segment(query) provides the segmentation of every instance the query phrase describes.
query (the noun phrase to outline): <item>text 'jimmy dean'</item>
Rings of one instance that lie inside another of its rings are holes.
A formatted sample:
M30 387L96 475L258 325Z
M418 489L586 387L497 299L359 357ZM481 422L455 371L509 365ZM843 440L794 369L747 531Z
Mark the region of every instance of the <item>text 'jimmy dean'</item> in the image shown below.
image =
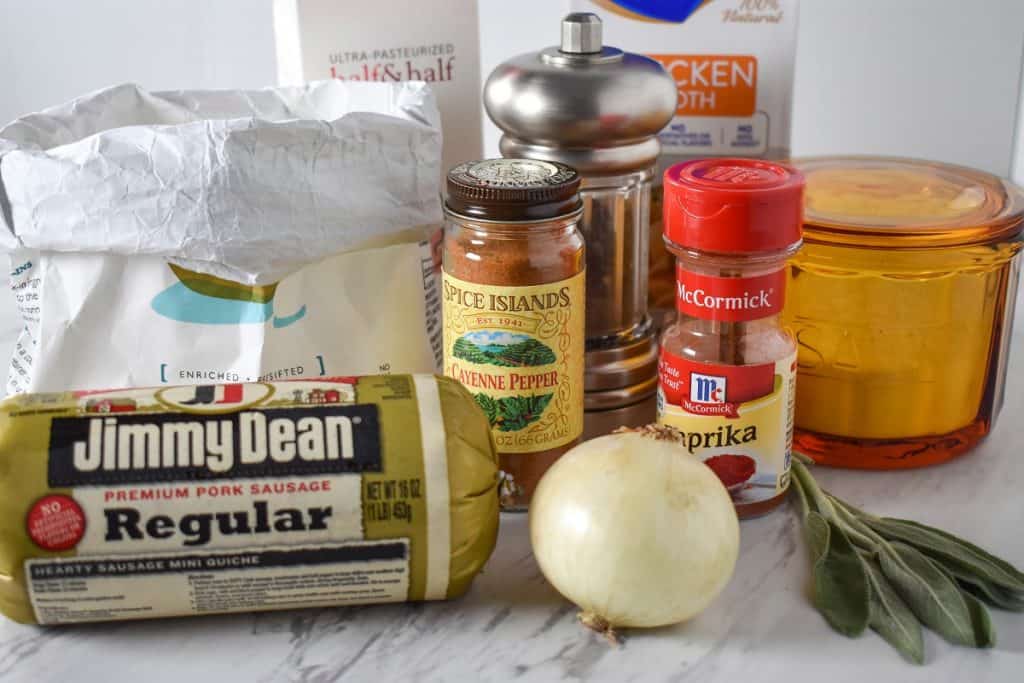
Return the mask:
M111 485L140 482L275 476L296 476L381 470L378 408L372 405L351 405L313 408L251 410L219 415L200 415L185 413L56 418L51 423L49 482L51 486Z

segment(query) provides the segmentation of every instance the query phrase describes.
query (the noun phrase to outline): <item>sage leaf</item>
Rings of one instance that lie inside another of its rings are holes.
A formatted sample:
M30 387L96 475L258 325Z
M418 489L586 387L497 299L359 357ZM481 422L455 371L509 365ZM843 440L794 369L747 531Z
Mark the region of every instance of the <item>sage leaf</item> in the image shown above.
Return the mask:
M818 609L833 628L846 636L855 637L863 633L868 626L870 593L864 566L854 546L840 526L815 511L807 516L807 531L809 542L816 557L813 567L813 579L815 602Z
M917 664L924 664L924 648L922 628L916 616L893 588L882 572L875 560L863 559L871 593L869 626L905 657Z
M956 580L962 589L970 593L988 605L1001 609L1018 612L1024 611L1024 595L1006 589L975 575L961 565L941 558L931 558L937 564Z
M996 645L996 633L988 612L984 605L973 595L969 593L962 593L970 614L975 637L974 646L980 648L990 648Z
M951 642L971 646L979 646L974 624L974 617L963 594L952 579L915 548L900 542L892 542L883 547L879 555L880 565L885 576L921 622Z
M866 516L861 519L878 533L887 539L907 543L934 558L951 561L961 565L979 578L1015 592L1024 592L1024 574L1008 562L991 554L979 547L947 532L911 521L892 518L874 518Z
M1010 592L975 577L971 579L957 579L962 588L992 607L1015 612L1024 612L1024 596Z
M830 530L827 520L819 513L815 511L810 511L805 517L805 525L804 529L806 538L812 555L812 563L817 563L827 552L830 540Z
M991 622L990 616L984 606L978 598L961 588L961 593L970 614L972 627L975 635L975 647L982 648L993 647L997 641L994 627ZM955 578L938 563L929 559L932 565L956 583Z

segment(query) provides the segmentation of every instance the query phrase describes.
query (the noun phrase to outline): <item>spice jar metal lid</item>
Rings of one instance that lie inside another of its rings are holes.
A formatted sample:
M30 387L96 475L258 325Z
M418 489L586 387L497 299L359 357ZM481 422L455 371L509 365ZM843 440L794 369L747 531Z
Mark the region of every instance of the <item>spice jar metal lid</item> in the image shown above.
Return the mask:
M715 158L696 160L677 164L667 169L664 175L664 238L674 246L699 251L748 254L786 250L800 245L802 235L802 210L804 179L800 172L782 164L746 158Z
M580 177L575 169L564 164L539 160L498 158L463 163L450 170L447 179L447 193L445 208L449 213L481 220L504 221L532 221L552 219L581 210L582 206L579 195Z
M571 13L562 20L562 44L512 58L498 66L488 78L484 88L484 105L489 116L502 131L501 150L504 155L562 161L585 173L609 173L642 168L653 164L661 148L655 136L668 124L677 109L677 85L658 62L647 57L603 45L601 19L594 13Z
M961 246L1007 241L1019 237L1024 226L1024 196L1019 189L994 175L961 166L911 159L888 157L849 156L799 159L794 162L807 178L805 201L805 234L808 241L871 247L906 248Z

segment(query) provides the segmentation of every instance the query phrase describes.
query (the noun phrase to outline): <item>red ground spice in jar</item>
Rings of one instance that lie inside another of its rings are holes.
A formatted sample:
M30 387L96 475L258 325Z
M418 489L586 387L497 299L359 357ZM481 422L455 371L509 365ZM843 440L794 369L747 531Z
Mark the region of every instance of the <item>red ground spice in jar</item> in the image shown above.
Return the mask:
M804 180L800 172L785 166L757 160L724 158L686 162L667 169L664 179L664 234L666 246L676 259L676 306L679 318L662 334L659 370L658 421L680 431L683 444L712 468L728 488L741 518L763 514L783 502L789 484L795 396L796 342L779 321L785 297L786 260L800 248L802 237L802 203Z
M580 179L575 170L562 164L524 159L495 159L465 163L451 170L447 178L446 221L443 247L444 373L466 385L487 415L498 447L503 479L501 490L503 509L525 509L542 474L560 456L578 442L583 430L584 310L584 243L577 226L583 209L578 194Z

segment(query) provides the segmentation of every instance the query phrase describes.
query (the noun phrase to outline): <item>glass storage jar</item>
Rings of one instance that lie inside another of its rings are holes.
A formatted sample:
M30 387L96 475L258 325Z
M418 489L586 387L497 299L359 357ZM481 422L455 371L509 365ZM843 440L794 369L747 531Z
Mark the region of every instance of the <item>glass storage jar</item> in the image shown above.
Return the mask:
M908 468L944 462L973 448L990 430L1002 404L1010 332L1020 268L1021 234L1024 205L1020 191L995 176L962 167L908 159L869 157L830 157L799 160L795 164L806 176L804 249L790 261L784 321L796 336L799 349L794 449L828 465L881 469Z

